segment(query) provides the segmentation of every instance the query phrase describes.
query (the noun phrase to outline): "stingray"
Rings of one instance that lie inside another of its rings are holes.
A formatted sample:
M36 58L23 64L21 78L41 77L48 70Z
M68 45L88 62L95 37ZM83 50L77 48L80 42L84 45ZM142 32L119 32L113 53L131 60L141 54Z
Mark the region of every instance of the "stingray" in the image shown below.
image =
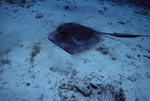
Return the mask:
M89 48L97 43L101 40L101 35L107 35L123 38L127 38L144 37L150 37L149 35L134 35L130 34L116 33L107 33L99 32L89 27L84 26L76 23L65 23L59 26L58 27L54 32L52 32L48 38L51 41L55 44L57 45L67 52L71 54L74 54L85 50Z

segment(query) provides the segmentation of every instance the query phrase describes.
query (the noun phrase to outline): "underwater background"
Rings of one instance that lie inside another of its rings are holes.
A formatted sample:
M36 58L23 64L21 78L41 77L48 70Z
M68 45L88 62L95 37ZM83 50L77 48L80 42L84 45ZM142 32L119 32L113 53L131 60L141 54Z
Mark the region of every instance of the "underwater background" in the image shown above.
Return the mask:
M101 38L99 42L87 50L77 54L69 54L60 47L53 43L48 38L61 24L73 22L89 27L99 32L112 33L120 33L136 35L150 35L150 0L0 0L0 101L150 101L150 37L122 38L104 35L100 35Z

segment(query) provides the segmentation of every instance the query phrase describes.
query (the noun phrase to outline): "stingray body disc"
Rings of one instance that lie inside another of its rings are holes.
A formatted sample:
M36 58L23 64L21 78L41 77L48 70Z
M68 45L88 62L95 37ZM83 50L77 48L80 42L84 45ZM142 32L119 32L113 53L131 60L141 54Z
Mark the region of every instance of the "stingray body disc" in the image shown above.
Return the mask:
M97 33L96 31L88 27L83 26L78 24L72 23L65 23L61 25L52 33L51 33L48 39L60 47L67 52L71 54L76 54L74 53L80 52L89 48L93 45L97 43L98 43L99 39L100 39L96 33Z

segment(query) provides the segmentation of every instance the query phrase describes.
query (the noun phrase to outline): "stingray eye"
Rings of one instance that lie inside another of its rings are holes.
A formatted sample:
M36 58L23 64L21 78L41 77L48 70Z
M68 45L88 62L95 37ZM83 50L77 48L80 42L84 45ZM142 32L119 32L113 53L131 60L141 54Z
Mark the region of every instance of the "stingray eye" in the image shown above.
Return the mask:
M62 28L63 27L60 27L56 30L60 31Z
M56 30L61 31L65 29L62 27L60 27Z
M58 36L57 36L59 40L60 40L65 37L67 32L65 31L67 30L61 29L59 32Z
M58 34L58 39L61 40L64 36L64 32L63 34L62 32Z

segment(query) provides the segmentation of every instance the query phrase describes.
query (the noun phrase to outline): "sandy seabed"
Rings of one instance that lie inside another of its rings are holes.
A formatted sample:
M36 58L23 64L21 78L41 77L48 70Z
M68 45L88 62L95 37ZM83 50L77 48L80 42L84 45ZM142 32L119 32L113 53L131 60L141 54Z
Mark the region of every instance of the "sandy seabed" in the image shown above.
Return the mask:
M146 35L150 35L150 13L144 15L145 10L141 7L136 7L131 4L119 5L114 3L95 0L79 0L78 2L75 0L45 0L45 2L41 1L34 3L27 4L25 7L21 7L16 4L11 4L1 1L0 10L0 101L126 101L150 101L150 46L150 38L146 37L130 38L117 38L109 36L101 36L101 41L90 49L75 55L71 55L67 53L55 44L48 40L48 36L62 23L73 22L81 24L92 28L98 31L112 33L116 32L121 33L125 33ZM40 17L36 18L38 14Z

